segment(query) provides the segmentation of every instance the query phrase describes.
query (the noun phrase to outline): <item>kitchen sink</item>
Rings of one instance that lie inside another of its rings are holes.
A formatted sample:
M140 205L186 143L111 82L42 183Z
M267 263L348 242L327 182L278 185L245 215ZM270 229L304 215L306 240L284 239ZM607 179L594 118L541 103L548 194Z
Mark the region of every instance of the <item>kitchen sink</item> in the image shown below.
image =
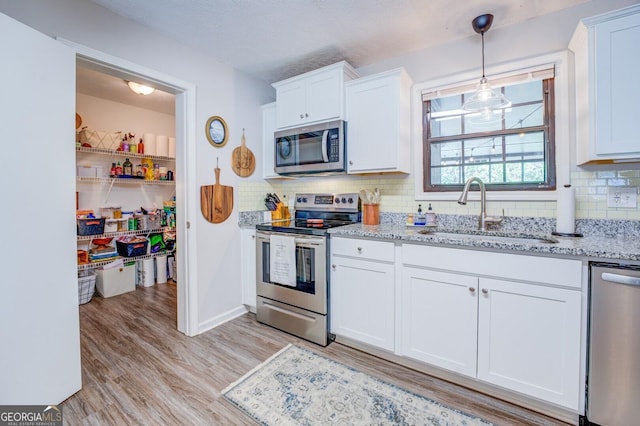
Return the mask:
M484 241L492 241L519 244L546 243L551 244L560 242L559 240L550 235L530 234L514 232L486 231L475 230L455 231L442 231L431 229L423 229L417 232L426 235L431 235L438 238L449 239L466 239Z

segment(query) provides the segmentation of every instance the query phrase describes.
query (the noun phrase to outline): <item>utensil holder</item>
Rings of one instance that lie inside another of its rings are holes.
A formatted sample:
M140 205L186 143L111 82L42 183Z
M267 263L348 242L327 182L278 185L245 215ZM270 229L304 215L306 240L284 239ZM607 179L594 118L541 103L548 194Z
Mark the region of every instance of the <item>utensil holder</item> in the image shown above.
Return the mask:
M363 225L377 225L380 223L379 216L379 204L363 204Z
M290 219L290 214L288 206L281 202L276 205L277 206L276 210L271 211L271 217L272 221L279 220L283 220Z

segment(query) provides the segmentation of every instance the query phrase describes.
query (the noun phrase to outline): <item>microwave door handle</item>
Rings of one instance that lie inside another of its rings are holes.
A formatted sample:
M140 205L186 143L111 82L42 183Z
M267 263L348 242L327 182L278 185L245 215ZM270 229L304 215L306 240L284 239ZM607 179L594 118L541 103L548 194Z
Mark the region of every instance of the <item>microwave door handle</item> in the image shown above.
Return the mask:
M324 163L328 163L329 161L327 147L327 142L329 131L330 130L325 130L323 131L322 140L322 149L323 161Z

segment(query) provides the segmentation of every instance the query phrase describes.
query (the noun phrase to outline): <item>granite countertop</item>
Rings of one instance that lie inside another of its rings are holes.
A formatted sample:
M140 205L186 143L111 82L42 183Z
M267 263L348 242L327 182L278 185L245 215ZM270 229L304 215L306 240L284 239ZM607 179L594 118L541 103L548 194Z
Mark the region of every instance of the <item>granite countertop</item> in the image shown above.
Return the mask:
M457 246L461 248L500 250L546 255L567 256L604 260L618 260L640 261L640 238L633 236L626 237L588 236L578 238L553 236L549 233L535 233L488 231L484 232L466 229L458 231L449 228L441 227L433 229L418 227L411 227L395 223L383 223L379 225L369 225L355 224L334 228L328 231L332 236L355 237L408 242L437 245ZM419 231L428 232L424 234Z

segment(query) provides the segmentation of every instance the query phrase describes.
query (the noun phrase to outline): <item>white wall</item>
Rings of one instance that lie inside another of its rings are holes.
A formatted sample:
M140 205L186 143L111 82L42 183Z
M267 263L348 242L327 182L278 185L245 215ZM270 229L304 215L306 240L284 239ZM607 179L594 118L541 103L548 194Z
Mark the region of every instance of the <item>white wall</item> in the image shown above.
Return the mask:
M154 32L139 24L118 16L95 4L85 0L34 0L24 1L0 0L0 11L50 36L63 38L193 84L197 87L196 106L196 126L203 131L197 133L196 148L197 163L190 166L196 169L196 187L215 183L213 171L219 156L222 184L237 188L241 179L232 172L230 162L232 150L239 145L243 127L249 135L261 135L261 120L260 105L272 101L274 96L272 88L235 70L224 64ZM221 224L209 224L199 213L194 219L191 232L197 235L197 251L191 254L197 256L198 271L190 271L196 276L198 300L198 320L201 329L214 325L241 306L240 271L240 241L237 223L238 209L234 208L231 218ZM221 115L229 126L230 139L225 147L217 149L210 146L205 136L204 125L210 115ZM259 153L260 139L247 137L247 147Z

